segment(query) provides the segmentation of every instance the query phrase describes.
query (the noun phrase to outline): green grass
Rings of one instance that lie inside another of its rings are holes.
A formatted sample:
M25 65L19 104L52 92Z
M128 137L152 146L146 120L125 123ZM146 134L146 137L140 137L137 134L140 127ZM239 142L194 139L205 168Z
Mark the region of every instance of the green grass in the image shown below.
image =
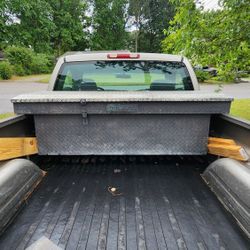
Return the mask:
M227 84L233 84L233 82L226 82L211 78L212 79L204 80L206 81L199 83L202 84L219 84L217 85L224 84L222 85Z
M50 78L51 74L32 74L34 75L19 76L15 76L15 75L10 78L12 79L6 80L5 80L0 77L0 80L9 81L29 81L43 83L48 83Z
M14 113L2 113L4 114L0 114L0 120L1 120L11 117L15 115Z
M20 76L14 76L10 79L13 80L27 80L38 79L37 81L45 79L49 79L50 75L51 74L32 74L34 75Z
M230 114L237 117L245 119L250 120L250 99L238 99L234 100L231 106Z
M49 74L47 75L43 75L43 77L39 80L36 82L43 83L49 83L49 82L51 75Z

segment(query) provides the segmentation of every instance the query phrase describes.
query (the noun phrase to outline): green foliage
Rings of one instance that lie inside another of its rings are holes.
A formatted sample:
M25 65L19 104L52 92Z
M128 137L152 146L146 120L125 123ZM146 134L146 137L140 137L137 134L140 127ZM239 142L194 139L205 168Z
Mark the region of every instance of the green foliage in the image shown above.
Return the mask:
M6 2L4 1L0 1L0 50L1 48L4 44L5 43L8 36L7 27L6 22L8 18L6 11Z
M13 70L11 64L9 62L5 61L1 62L0 63L0 78L4 79L5 80L9 79L11 78L13 74Z
M199 82L205 82L203 81L207 80L211 78L209 73L207 72L205 72L201 70L196 70L195 73L197 78Z
M35 54L32 56L32 60L30 65L32 73L32 74L49 73L50 73L52 69L51 68L51 63L50 59L47 55L43 54L39 53L41 54Z
M127 39L128 35L125 29L126 23L126 8L127 0L93 0L94 11L93 14L93 33L91 39L91 48L94 50L120 50L126 48Z
M94 50L113 50L128 49L149 52L161 52L161 41L164 37L164 29L168 28L169 22L173 17L175 12L173 6L169 0L95 0L21 0L0 0L0 51L9 46L13 46L30 48L37 53L52 54L58 56L67 51L91 49ZM24 74L28 69L23 69L20 65L16 67L19 74Z
M53 65L51 57L45 54L37 54L30 49L21 47L11 46L12 47L7 47L5 51L5 55L9 61L12 66L13 64L14 71L16 75L20 75L20 76L32 74L45 73L49 73L52 69Z
M84 50L87 46L87 39L86 41L87 31L83 31L88 27L90 23L89 18L87 18L85 14L87 7L86 1L78 0L63 0L65 1L59 0L47 0L52 10L51 14L51 18L55 27L50 35L52 46L54 50L56 55L60 55L66 51L75 50Z
M130 18L135 21L131 23L136 27L136 30L130 34L130 38L133 44L132 49L135 50L149 52L161 52L161 42L164 37L164 29L169 28L169 22L173 17L175 12L173 4L170 3L170 1L162 0L140 0L138 1L130 0L128 13Z
M32 48L37 53L43 53L50 54L54 52L57 56L67 51L79 47L79 49L86 49L86 32L84 32L84 28L86 28L86 23L87 17L85 17L86 5L85 1L79 0L31 0L33 1L27 0L2 0L0 3L0 49L10 45L12 45Z
M226 65L224 65L219 68L218 73L217 79L220 81L229 82L234 82L236 79L237 73L233 71L232 70L232 65L228 64Z
M6 27L5 39L6 45L8 44L27 47L31 46L36 52L50 52L50 34L54 31L55 27L51 19L51 8L46 0L21 0L23 1L15 0L2 0L5 4L5 29Z
M176 14L173 19L170 23L170 27L164 32L167 36L162 43L163 51L169 53L180 53L190 57L192 50L193 37L195 37L197 22L199 19L200 13L197 9L195 4L193 0L182 0L184 1L176 0L171 1L177 6L176 10Z
M171 26L166 32L166 38L163 40L162 45L163 51L167 53L179 53L191 58L193 63L205 65L212 65L218 68L219 79L226 81L232 81L237 79L239 70L250 70L250 31L249 27L250 21L250 8L249 1L224 0L220 1L224 7L216 11L204 11L201 9L197 8L193 0L185 0L181 1L177 0L171 0L178 6L173 21L170 22Z
M5 51L5 55L11 64L12 65L14 66L15 74L20 75L24 75L33 73L32 72L31 67L31 63L33 59L33 52L29 49L28 48L12 46L13 47L7 47Z

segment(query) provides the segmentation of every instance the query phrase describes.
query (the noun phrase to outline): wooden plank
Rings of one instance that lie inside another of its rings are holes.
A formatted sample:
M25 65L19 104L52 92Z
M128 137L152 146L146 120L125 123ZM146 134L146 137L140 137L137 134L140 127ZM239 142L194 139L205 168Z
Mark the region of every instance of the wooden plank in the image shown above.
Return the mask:
M227 157L234 159L243 161L247 161L249 158L249 157L246 152L241 146L237 145L229 145L221 144L211 143L209 144L208 145L208 153L220 156Z
M231 139L227 139L215 137L210 137L208 138L208 142L209 144L213 143L217 144L230 145L236 145L236 142L235 141Z
M0 160L6 160L19 157L30 155L38 153L37 145L37 141L35 137L20 137L16 138L0 138Z

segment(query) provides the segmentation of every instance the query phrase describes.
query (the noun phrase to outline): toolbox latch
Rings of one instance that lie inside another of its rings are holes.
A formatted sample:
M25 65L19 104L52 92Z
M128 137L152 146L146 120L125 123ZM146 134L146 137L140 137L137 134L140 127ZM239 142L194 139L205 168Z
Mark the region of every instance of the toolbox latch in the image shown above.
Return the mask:
M87 112L83 112L82 115L83 125L87 125L88 123L88 116Z
M80 99L80 104L82 105L86 105L87 101L86 103L86 99Z

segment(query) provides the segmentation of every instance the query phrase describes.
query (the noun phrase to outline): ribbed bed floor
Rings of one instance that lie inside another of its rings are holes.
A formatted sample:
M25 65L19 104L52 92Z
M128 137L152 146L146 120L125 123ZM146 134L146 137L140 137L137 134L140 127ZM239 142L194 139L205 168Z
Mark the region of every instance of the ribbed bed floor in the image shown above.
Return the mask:
M250 244L240 231L231 217L224 209L200 177L201 167L207 164L200 157L198 162L194 157L160 157L101 157L79 158L53 158L49 161L40 163L41 167L47 169L48 173L44 180L0 239L0 249L24 249L44 236L63 249L174 249L248 249ZM115 197L108 190L110 186L118 188Z

